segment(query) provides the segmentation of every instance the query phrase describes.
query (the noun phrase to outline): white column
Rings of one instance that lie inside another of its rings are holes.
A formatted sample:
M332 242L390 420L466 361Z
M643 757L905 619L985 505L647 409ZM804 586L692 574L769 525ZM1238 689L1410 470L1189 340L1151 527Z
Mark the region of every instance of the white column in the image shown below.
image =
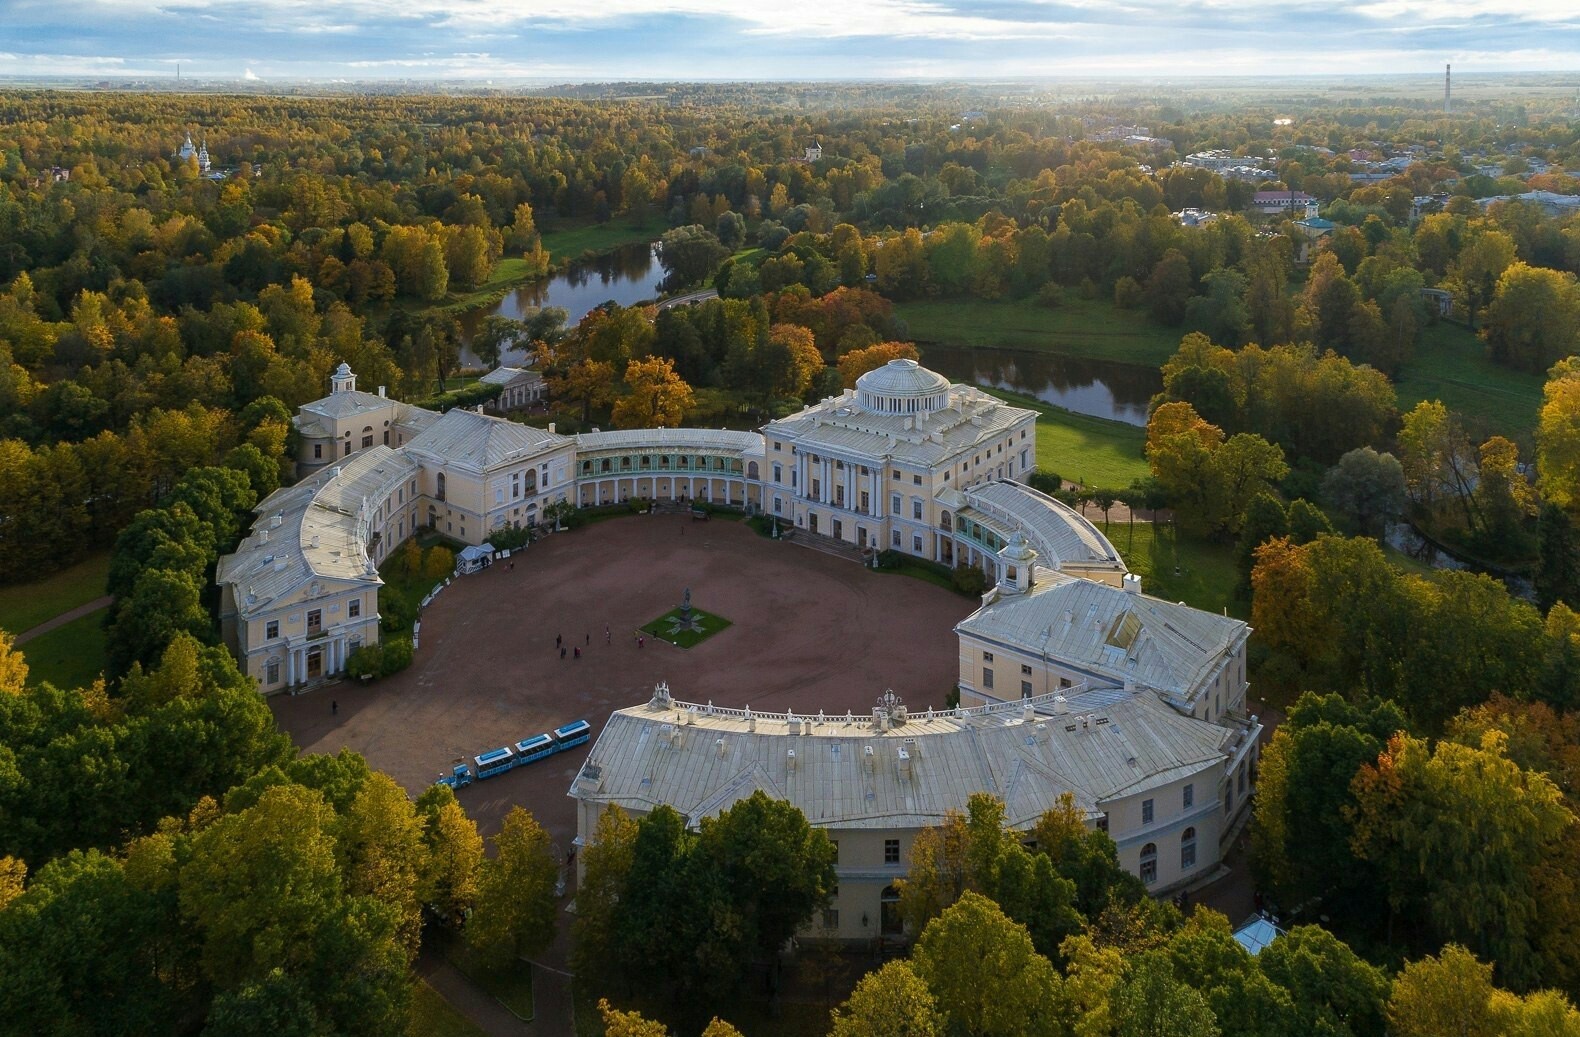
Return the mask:
M295 650L287 650L286 683L287 687L293 687L296 683Z

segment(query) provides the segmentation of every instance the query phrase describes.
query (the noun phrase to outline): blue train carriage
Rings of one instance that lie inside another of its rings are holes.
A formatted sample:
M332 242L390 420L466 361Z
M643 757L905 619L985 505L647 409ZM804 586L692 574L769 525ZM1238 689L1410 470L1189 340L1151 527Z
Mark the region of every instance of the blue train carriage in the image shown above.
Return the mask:
M547 733L542 733L516 743L515 747L517 762L516 766L523 766L550 755L559 750L553 736Z
M516 755L511 747L508 746L489 751L475 757L474 761L478 779L485 779L510 771L516 764Z
M587 720L579 720L557 728L552 734L558 750L562 751L590 741L591 726Z

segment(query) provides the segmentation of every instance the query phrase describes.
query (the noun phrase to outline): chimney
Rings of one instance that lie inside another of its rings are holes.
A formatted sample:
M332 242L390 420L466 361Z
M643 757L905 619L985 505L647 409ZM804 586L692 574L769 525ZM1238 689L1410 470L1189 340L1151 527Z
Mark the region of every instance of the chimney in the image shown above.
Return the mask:
M1030 724L1035 720L1035 709L1028 699L1023 706L1023 715L1022 717L1023 723Z
M922 755L920 742L914 738L906 738L903 743L907 748L911 756L916 759L920 759Z
M377 395L382 398L385 398L387 394L387 387L384 385L379 385L377 389Z
M1056 715L1064 715L1068 714L1068 704L1064 695L1060 694L1053 699L1053 713Z
M269 530L266 528L258 531L258 542L261 544L267 543L269 539Z
M556 434L556 422L550 422L547 427L548 434Z
M715 740L715 747L717 757L722 760L727 756L725 739L721 737Z
M874 751L872 745L865 745L863 751L863 771L871 775L874 769Z
M1122 580L1122 585L1124 592L1132 594L1141 594L1142 582L1140 575L1133 573L1127 573Z
M787 762L787 770L791 772L795 771L797 766L796 759L796 753L794 748L787 750L786 764Z
M903 744L897 749L897 760L899 772L902 779L910 779L912 772L911 759L908 751Z

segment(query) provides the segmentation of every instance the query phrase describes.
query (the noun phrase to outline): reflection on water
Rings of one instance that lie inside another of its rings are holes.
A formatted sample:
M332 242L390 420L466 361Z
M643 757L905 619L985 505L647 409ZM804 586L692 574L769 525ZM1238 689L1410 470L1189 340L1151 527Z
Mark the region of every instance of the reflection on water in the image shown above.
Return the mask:
M1477 572L1485 571L1472 564L1458 558L1426 538L1410 522L1389 523L1383 541L1390 547L1435 569ZM1534 585L1531 579L1511 574L1488 572L1507 586L1511 595L1529 601L1535 601Z
M922 360L927 366L955 381L980 384L1022 393L1075 412L1142 426L1146 425L1149 400L1163 388L1160 370L1117 362L1011 349L974 349L924 344Z
M568 312L568 325L574 326L591 309L611 300L624 306L654 299L659 295L659 284L664 275L655 244L635 244L621 247L610 253L585 263L575 263L551 277L521 286L494 303L468 311L460 316L463 332L468 339L487 316L496 314L515 319L531 308L560 307ZM501 360L506 363L527 359L521 351L510 351ZM462 350L462 363L471 367L479 363L469 350Z

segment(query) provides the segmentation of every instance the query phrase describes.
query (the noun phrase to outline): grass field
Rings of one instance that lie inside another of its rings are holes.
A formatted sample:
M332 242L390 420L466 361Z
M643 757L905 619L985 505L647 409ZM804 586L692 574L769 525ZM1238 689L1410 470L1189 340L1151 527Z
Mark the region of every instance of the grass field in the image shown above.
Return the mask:
M1414 356L1396 383L1401 413L1423 400L1438 400L1466 417L1477 440L1498 433L1520 444L1523 452L1531 449L1544 380L1540 375L1521 373L1494 364L1487 356L1483 341L1463 327L1443 321L1424 328Z
M896 303L895 314L906 321L910 337L918 342L970 347L999 347L1049 352L1158 367L1176 351L1183 332L1155 324L1143 310L1121 310L1105 299L1084 300L1072 295L1058 308L1047 308L1031 300L984 300L967 298Z
M531 1021L534 1016L534 1000L532 984L532 966L523 960L513 966L499 969L485 968L474 959L471 951L459 935L446 933L439 937L439 948L445 959L486 993L523 1021Z
M641 630L656 638L686 649L691 648L731 625L731 621L700 609L693 608L692 613L696 624L701 630L671 631L672 626L678 619L681 610L677 608L641 627Z
M410 1024L407 1031L408 1037L485 1037L485 1031L473 1024L446 1001L426 982L418 981L413 990Z
M0 589L0 629L16 636L60 614L104 595L110 556L107 551L90 556L66 569L38 581Z
M557 265L580 257L587 251L601 253L623 245L648 242L656 239L665 229L662 219L652 216L645 225L636 226L623 219L599 224L590 218L554 220L541 236L542 246L551 253L552 261Z
M1142 591L1168 601L1182 601L1197 608L1220 614L1227 608L1229 614L1246 618L1246 603L1233 599L1237 578L1234 546L1181 537L1176 547L1175 533L1171 525L1136 522L1132 528L1129 523L1114 521L1105 532L1132 571L1142 577ZM1101 515L1094 519L1102 529ZM1176 558L1180 574L1175 576Z
M30 670L28 684L37 685L47 682L61 688L78 688L91 684L105 668L106 636L101 625L105 614L99 611L80 618L42 635L21 646L20 650Z
M1074 413L1013 392L984 388L990 393L1018 406L1035 409L1039 415L1037 422L1037 466L1040 471L1057 473L1065 479L1096 488L1123 488L1151 473L1144 458L1145 430L1138 426Z

